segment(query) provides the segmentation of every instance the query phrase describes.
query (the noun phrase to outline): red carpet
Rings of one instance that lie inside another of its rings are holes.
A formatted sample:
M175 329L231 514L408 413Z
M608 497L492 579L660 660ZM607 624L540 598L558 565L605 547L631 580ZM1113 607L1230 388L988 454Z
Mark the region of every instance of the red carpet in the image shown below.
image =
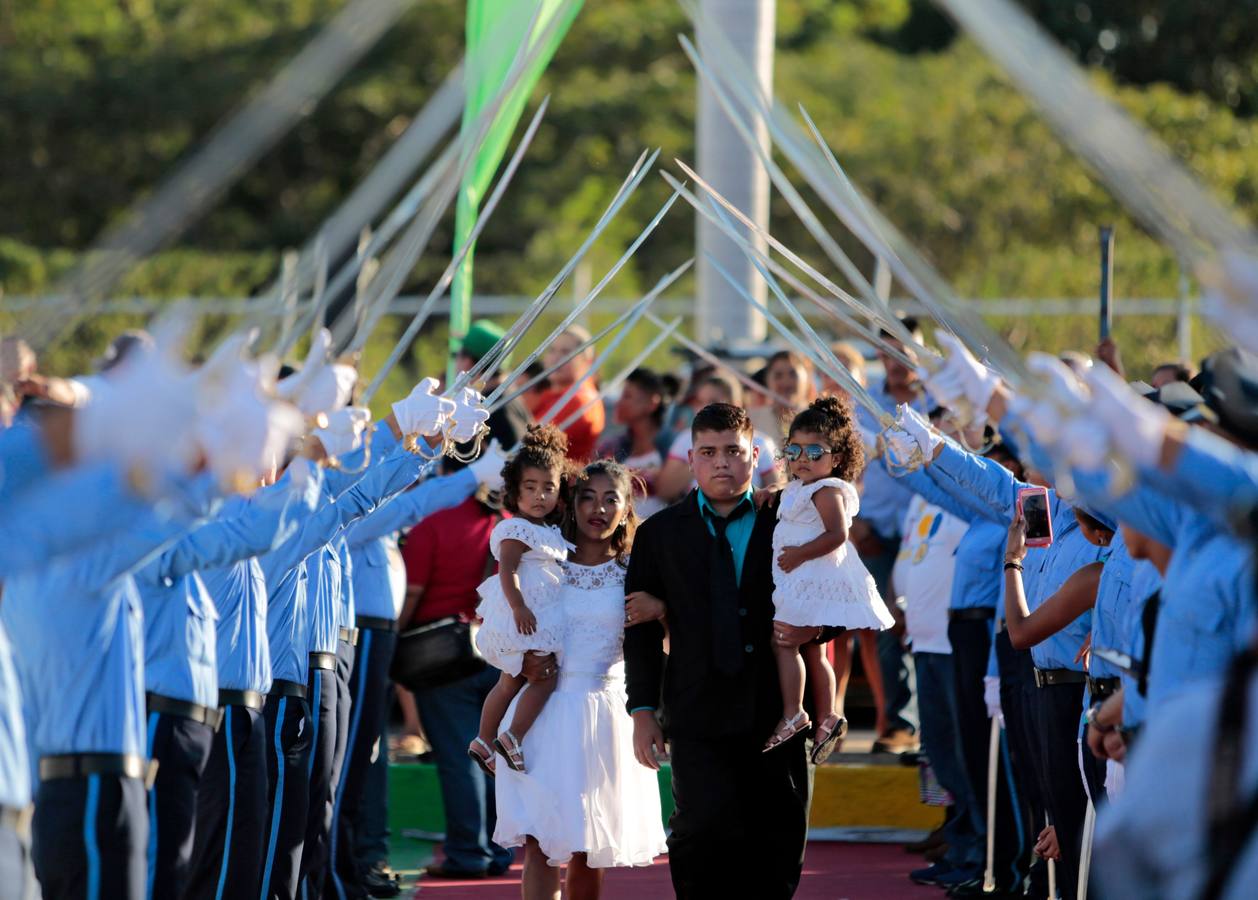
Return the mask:
M815 842L808 847L802 882L796 896L797 900L940 900L944 893L936 888L916 886L907 880L908 870L923 865L922 857L906 854L899 844L862 844ZM431 900L516 900L519 896L520 867L516 866L502 878L470 882L425 880L414 896ZM662 858L651 868L611 870L605 877L604 900L636 900L672 896L666 859Z

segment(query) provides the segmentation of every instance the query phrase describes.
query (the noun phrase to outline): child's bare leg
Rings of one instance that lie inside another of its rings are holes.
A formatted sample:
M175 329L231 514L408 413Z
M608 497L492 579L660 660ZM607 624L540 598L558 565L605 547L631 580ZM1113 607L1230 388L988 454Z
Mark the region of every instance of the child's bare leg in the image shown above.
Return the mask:
M858 631L858 637L863 668L869 683L876 711L876 720L875 731L879 735L885 734L887 729L885 709L885 694L877 646L877 633L868 629Z
M826 655L824 646L816 644L807 644L800 648L802 660L812 687L814 706L817 721L822 722L835 711L835 673Z
M520 697L509 729L518 741L522 742L525 736L542 710L547 700L557 685L557 678L552 677L544 681L531 683Z
M523 676L511 676L503 671L498 681L488 694L482 708L478 737L488 744L497 736L500 724L510 704L526 682Z
M774 645L774 652L778 668L783 704L783 719L788 720L801 712L804 695L804 663L798 648L785 648Z

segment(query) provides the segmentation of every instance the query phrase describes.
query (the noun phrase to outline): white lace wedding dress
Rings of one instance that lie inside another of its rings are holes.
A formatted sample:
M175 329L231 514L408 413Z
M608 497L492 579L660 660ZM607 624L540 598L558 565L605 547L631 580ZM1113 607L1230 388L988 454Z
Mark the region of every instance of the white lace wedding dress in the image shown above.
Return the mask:
M565 561L560 596L564 614L563 663L557 687L522 743L527 772L521 774L499 763L496 781L497 824L493 840L503 846L522 846L529 835L535 838L552 865L561 865L575 853L585 853L590 867L645 866L666 850L656 773L637 763L632 749L632 721L627 712L623 664L624 568L613 560L592 568ZM514 703L503 721L512 720Z

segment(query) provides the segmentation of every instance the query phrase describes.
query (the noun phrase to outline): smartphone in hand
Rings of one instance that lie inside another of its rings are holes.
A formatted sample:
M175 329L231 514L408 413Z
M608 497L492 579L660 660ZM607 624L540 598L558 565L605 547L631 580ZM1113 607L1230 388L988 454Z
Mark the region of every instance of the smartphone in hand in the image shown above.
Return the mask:
M1017 500L1019 511L1026 525L1026 547L1046 547L1052 545L1053 537L1048 492L1043 486L1020 489Z

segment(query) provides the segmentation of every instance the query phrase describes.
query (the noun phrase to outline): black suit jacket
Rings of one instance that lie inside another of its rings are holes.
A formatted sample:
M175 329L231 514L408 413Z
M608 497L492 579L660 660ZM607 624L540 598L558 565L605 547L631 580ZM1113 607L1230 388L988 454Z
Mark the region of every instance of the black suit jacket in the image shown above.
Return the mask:
M670 735L687 738L748 734L759 740L766 739L781 718L783 708L775 659L771 647L773 614L772 537L777 511L777 497L758 512L744 562L738 597L712 597L708 570L712 538L699 508L695 490L681 501L649 518L637 531L626 578L626 592L646 591L662 600L667 608L670 648L665 667L662 624L656 621L626 628L624 649L629 710L646 706L662 708ZM737 675L727 676L715 670L712 661L712 611L719 604L738 604L746 663Z

